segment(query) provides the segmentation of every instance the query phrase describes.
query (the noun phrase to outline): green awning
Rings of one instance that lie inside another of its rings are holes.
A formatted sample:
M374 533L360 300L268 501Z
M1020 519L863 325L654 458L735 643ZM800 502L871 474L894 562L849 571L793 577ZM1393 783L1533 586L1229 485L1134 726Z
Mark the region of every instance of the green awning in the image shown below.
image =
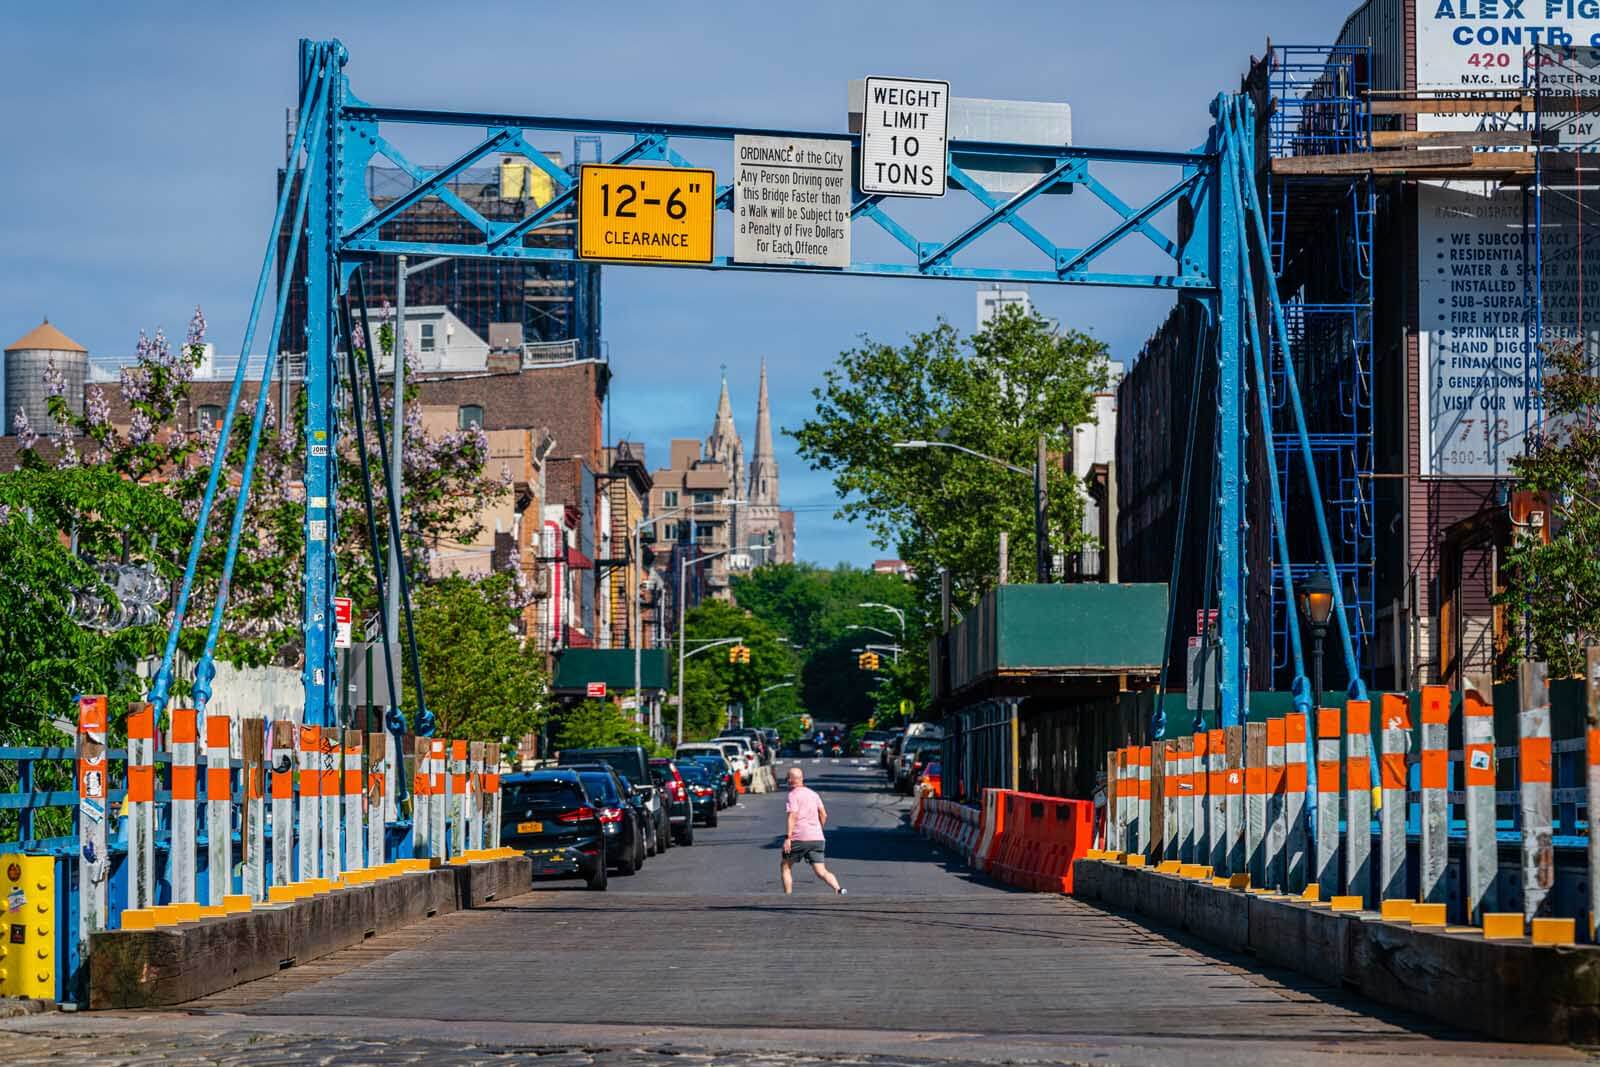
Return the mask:
M591 683L605 683L608 694L631 693L635 680L635 652L631 649L593 649L569 648L557 654L552 689L558 693L583 693ZM641 649L639 653L640 685L645 690L666 690L668 683L668 649Z

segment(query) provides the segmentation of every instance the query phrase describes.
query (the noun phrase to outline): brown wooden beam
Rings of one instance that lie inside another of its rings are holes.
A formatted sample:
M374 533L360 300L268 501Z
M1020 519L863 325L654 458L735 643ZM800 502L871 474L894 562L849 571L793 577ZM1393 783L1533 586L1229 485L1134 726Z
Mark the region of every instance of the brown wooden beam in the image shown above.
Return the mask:
M1376 116L1438 114L1496 114L1531 113L1534 109L1533 96L1526 95L1517 97L1470 97L1423 99L1419 98L1375 99L1370 100L1371 113Z
M1446 167L1464 167L1472 165L1474 153L1464 147L1424 151L1409 149L1393 151L1318 155L1274 158L1271 162L1272 173L1282 175L1329 175L1392 171L1397 169L1426 171Z
M1534 130L1434 131L1398 131L1372 131L1372 146L1377 149L1414 147L1421 148L1457 148L1520 146L1533 145ZM1547 143L1555 143L1547 131L1546 137Z

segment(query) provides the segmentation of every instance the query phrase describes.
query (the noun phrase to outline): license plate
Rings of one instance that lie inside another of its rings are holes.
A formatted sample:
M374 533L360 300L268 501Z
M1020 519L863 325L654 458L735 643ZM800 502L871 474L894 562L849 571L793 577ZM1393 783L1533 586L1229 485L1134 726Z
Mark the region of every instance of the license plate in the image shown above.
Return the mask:
M517 824L517 832L520 834L532 834L542 832L543 828L542 822L536 821L526 821Z

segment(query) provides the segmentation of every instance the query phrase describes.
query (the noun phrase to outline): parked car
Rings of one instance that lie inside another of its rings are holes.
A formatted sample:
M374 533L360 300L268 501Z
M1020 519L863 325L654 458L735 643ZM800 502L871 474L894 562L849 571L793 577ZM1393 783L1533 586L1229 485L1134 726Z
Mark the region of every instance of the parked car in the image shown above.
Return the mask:
M712 828L718 826L720 805L720 787L709 764L692 758L678 762L677 767L691 802L693 818Z
M927 796L938 797L942 796L942 782L941 763L936 753L931 761L924 765L921 773L916 779L916 790Z
M688 846L693 844L693 806L688 785L679 766L672 760L659 758L650 760L650 771L659 793L663 796L672 828L672 835L675 843Z
M613 768L605 764L581 764L570 767L576 772L599 814L599 819L605 836L607 861L620 875L631 876L642 867L647 856L647 820L638 807L628 799L627 786Z
M925 737L915 737L907 740L903 745L896 764L894 787L896 791L908 794L912 792L917 777L927 763L939 758L942 747L942 740Z
M678 745L675 751L675 758L712 758L719 771L727 775L723 804L724 808L737 803L738 792L733 780L734 775L739 774L739 768L720 743L706 742L695 742Z
M726 730L719 737L744 738L749 742L757 758L758 764L765 765L770 764L773 759L773 753L768 746L766 738L762 731L753 727L745 727Z
M738 793L734 783L734 772L724 756L719 753L713 754L708 753L689 756L689 760L705 769L716 791L716 805L719 810L737 804Z
M895 774L895 770L900 751L906 738L902 731L894 734L885 744L880 756L880 763L892 781Z
M743 739L717 738L711 742L718 746L730 765L738 775L742 784L749 785L754 768L754 758L747 741Z
M591 799L578 772L570 770L545 770L510 774L502 778L502 813L501 840L504 845L522 850L532 860L534 877L578 877L584 879L589 889L602 891L607 889L608 835L601 821L600 810Z
M656 794L656 790L648 769L648 758L643 748L638 746L619 746L613 747L562 750L558 755L557 764L563 766L594 762L608 764L644 794L644 802L654 826L651 834L663 850L671 844L671 829L665 806Z
M639 789L624 775L619 775L623 788L624 799L638 814L644 829L645 847L646 856L656 856L668 846L663 841L670 839L670 833L663 835L658 833L655 818L644 793Z
M886 742L893 736L887 731L868 730L861 737L859 754L863 756L878 757Z

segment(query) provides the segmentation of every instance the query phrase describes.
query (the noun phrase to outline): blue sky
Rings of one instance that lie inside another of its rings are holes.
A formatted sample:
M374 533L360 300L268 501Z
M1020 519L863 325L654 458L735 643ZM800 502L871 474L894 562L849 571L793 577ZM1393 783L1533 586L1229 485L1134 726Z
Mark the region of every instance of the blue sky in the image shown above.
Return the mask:
M843 131L847 82L870 73L946 78L957 96L1068 101L1078 144L1184 149L1204 140L1211 97L1231 88L1266 41L1317 43L1331 40L1353 4L1239 0L1216 6L1169 0L1122 3L982 3L634 4L477 1L470 5L346 2L255 5L63 3L17 5L7 15L9 46L0 74L0 142L8 146L0 173L0 341L19 337L45 314L98 356L128 353L141 326L181 334L193 304L204 305L219 352L236 352L270 217L275 169L282 160L284 109L293 103L297 38L337 36L348 46L353 90L374 103L583 117L654 119ZM893 341L944 317L972 329L974 284L607 268L604 317L615 377L612 433L646 441L652 461L664 461L668 439L709 432L722 364L727 365L739 429L752 442L758 360L767 357L776 424L792 427L807 415L822 369L861 334ZM1172 298L1156 293L1035 287L1040 311L1108 341L1116 358L1128 358L1166 313ZM863 529L832 520L829 480L804 469L786 438L778 441L785 503L799 506L799 555L823 564L882 556ZM411 157L444 160L455 141Z

